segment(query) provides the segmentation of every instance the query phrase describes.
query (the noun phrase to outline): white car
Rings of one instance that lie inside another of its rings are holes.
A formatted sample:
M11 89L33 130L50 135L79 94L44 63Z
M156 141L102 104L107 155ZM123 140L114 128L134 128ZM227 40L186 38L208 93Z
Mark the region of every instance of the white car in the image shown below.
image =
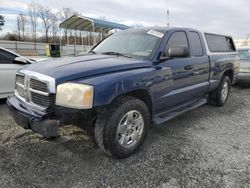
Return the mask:
M241 49L238 49L239 54L240 58L240 68L238 77L237 82L241 82L250 83L250 48L245 48Z
M3 98L5 98L14 94L15 80L16 71L21 68L28 65L36 61L29 59L28 59L17 54L4 48L0 47L0 99Z

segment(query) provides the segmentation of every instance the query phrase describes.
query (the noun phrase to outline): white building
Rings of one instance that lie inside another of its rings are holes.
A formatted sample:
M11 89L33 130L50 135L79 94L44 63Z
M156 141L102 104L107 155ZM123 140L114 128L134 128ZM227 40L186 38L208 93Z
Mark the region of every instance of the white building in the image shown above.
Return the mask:
M235 39L234 41L237 47L239 48L250 47L250 39Z

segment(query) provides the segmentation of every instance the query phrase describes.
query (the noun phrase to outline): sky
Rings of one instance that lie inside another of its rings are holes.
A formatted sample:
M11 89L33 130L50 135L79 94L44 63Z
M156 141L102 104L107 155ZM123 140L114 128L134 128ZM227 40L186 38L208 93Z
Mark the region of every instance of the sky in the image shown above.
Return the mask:
M157 0L100 0L39 0L38 3L45 6L50 6L54 11L59 10L64 7L71 8L78 12L82 15L97 18L104 16L106 20L120 23L132 26L136 25L145 26L167 26L167 9L170 9L170 26L175 27L189 27L202 30L201 31L233 35L236 38L250 38L250 0L205 0ZM6 22L2 32L0 30L0 35L9 32L16 30L16 17L18 13L27 13L27 4L31 2L31 0L0 0L0 14L5 16Z

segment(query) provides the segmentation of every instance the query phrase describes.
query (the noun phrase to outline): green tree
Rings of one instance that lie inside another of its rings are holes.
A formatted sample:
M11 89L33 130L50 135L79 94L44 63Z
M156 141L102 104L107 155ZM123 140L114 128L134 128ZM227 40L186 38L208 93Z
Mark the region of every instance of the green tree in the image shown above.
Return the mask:
M0 30L2 30L2 26L4 26L5 21L4 16L0 15Z

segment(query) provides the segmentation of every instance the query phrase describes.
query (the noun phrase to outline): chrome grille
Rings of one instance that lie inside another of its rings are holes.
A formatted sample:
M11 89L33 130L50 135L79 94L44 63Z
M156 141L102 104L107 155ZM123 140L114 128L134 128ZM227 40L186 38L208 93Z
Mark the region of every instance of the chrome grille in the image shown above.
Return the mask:
M25 77L22 75L16 75L16 82L24 86L24 81Z
M24 75L18 74L16 76L16 88L15 92L17 97L24 101L32 106L42 110L45 110L52 106L53 102L53 98L51 94L52 94L50 88L56 87L54 85L54 79L41 74L28 71L28 73L30 74L22 74ZM36 77L32 76L34 75L38 76ZM39 80L40 77L43 80ZM52 86L48 84L53 84L53 86ZM46 78L47 79L49 80L47 82Z
M26 94L25 90L22 86L18 85L16 85L16 89L18 93L21 97L25 98Z
M38 105L44 108L47 108L52 105L52 98L49 96L45 96L35 93L31 92L31 101L37 105Z
M16 75L16 90L21 97L25 98L26 95L24 82L25 78L23 75Z
M48 88L47 83L43 82L40 81L32 78L30 80L30 88L32 88L32 89L44 92L48 92Z

